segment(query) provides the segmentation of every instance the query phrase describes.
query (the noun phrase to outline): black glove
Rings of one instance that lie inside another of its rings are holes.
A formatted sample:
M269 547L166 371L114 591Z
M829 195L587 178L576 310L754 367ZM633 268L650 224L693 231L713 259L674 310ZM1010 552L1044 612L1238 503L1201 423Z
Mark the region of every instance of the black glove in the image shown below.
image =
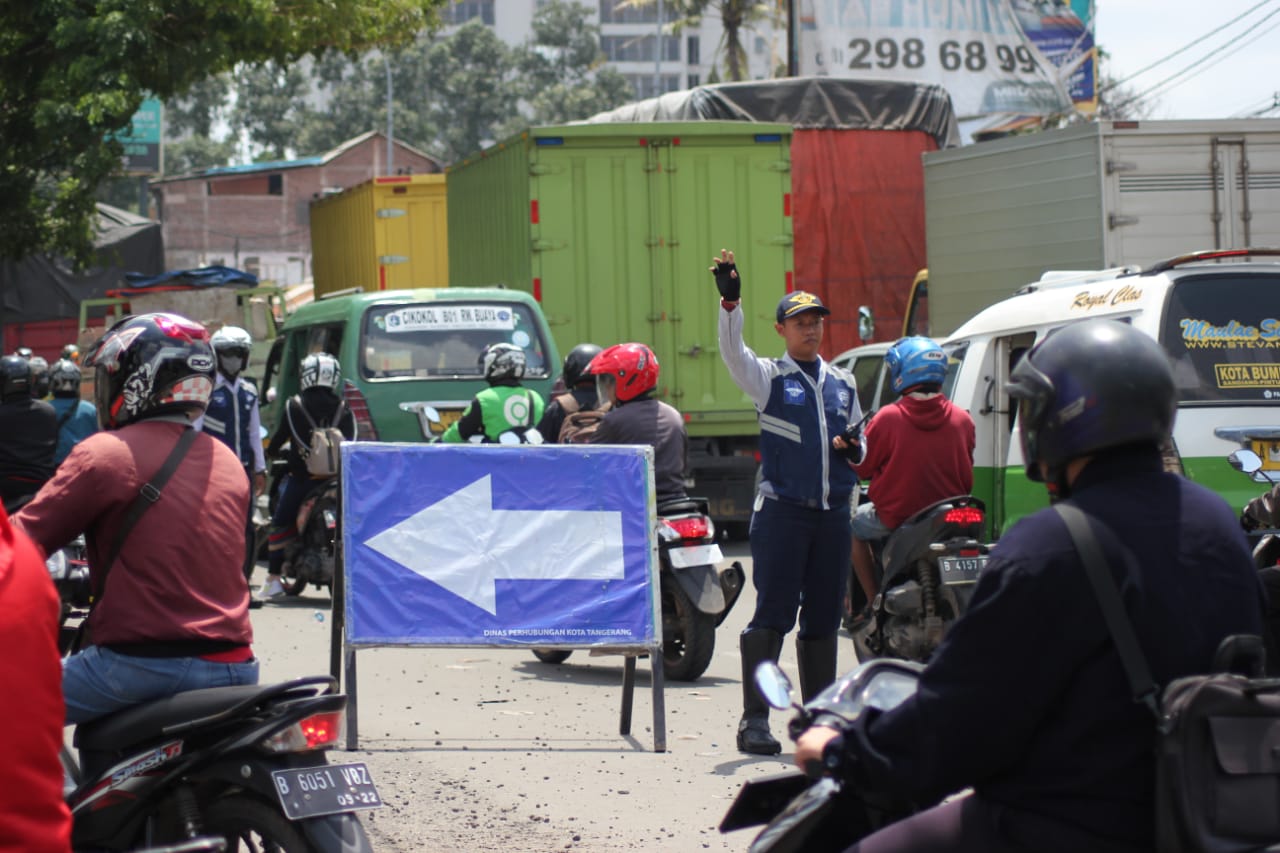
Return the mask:
M737 271L736 264L731 262L724 262L717 260L712 270L715 278L715 282L722 299L727 302L739 302L741 295L741 277Z
M863 456L863 451L861 443L861 423L848 426L840 435L846 444L845 448L836 451L853 464L861 463Z

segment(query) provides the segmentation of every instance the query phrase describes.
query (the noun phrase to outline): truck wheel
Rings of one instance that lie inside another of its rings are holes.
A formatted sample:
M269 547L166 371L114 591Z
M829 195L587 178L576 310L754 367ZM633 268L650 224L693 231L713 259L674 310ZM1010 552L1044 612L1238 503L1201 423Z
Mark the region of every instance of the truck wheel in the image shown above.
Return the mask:
M715 633L715 617L698 610L675 581L663 577L661 584L664 668L666 677L674 681L694 681L702 675L709 665L714 651Z
M571 650L549 649L535 648L532 650L534 655L540 662L548 664L559 664L568 659L571 654Z

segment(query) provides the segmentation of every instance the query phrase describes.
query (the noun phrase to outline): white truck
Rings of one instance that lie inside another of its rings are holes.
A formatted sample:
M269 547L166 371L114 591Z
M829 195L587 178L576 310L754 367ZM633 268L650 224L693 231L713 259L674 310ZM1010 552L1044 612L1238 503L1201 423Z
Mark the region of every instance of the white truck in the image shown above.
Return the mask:
M924 154L928 278L926 287L929 334L943 338L981 310L1004 299L1048 270L1094 270L1145 265L1199 250L1280 245L1280 120L1271 120L1125 121L1098 122Z

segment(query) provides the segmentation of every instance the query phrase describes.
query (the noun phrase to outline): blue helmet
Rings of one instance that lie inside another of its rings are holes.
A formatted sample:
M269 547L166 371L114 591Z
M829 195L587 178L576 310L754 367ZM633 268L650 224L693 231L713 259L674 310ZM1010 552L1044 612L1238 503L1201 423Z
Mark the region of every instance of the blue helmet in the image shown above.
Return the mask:
M892 391L900 395L906 390L921 384L942 384L947 374L947 357L941 347L933 340L926 337L915 336L899 339L888 351L885 357L890 373Z

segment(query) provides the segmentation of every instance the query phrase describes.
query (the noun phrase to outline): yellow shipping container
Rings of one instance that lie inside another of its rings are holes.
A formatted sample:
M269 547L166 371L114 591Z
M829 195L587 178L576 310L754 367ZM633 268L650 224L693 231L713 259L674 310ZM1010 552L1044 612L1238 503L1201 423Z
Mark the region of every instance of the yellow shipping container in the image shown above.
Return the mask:
M449 282L445 175L428 175L378 177L311 204L312 266L316 296L358 287L366 292L395 289L447 287Z

